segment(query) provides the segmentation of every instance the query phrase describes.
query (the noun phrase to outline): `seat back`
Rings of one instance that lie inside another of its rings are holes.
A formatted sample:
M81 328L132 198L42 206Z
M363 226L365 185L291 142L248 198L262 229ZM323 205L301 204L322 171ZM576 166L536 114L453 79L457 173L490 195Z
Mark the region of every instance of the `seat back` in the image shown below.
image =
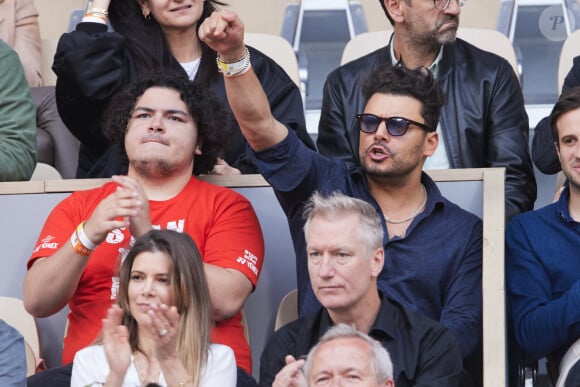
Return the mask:
M277 311L275 321L274 330L277 330L281 327L290 322L295 320L299 317L298 312L298 293L297 288L289 292L284 296L279 305Z
M38 331L36 322L33 316L26 311L21 300L17 298L4 296L0 296L0 318L20 332L26 342L30 347L36 360L40 358L40 347Z
M580 30L576 30L565 40L561 50L559 61L558 70L558 94L560 94L564 83L565 78L568 73L571 69L573 64L573 60L576 56L580 55Z
M58 170L54 167L46 163L38 162L30 180L55 180L62 179L62 177Z
M292 80L300 87L300 78L298 64L295 52L287 41L280 36L276 35L261 33L245 33L245 43L255 48L268 56L281 66Z
M45 86L52 86L56 85L56 74L52 70L52 65L58 42L58 39L43 38L41 41L41 70L43 81Z
M459 28L457 36L481 49L495 54L502 57L508 61L518 76L519 74L519 67L515 51L511 43L507 37L498 31L491 29L467 28ZM359 34L349 41L344 48L341 60L341 65L365 55L387 45L393 30L384 30Z
M34 0L35 6L39 14L40 37L52 39L58 39L67 29L71 10L76 8L83 7L87 0L59 0L55 1L39 0Z
M32 348L29 343L24 340L25 352L26 357L27 371L26 375L27 377L32 375L36 373L37 359Z

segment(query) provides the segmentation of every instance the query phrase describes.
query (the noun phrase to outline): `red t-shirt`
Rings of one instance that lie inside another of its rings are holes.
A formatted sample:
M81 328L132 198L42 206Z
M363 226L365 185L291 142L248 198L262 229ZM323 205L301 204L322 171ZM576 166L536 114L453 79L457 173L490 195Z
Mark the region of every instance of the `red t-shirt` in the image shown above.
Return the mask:
M189 234L196 243L204 262L225 268L233 268L244 274L256 286L263 260L264 244L259 222L249 201L235 191L198 180L194 176L178 195L166 201L149 201L151 221L154 228L175 230ZM71 362L78 350L92 343L101 329L101 320L117 295L119 258L126 255L131 245L131 238L128 228L113 229L103 242L92 252L74 295L69 301L69 330L64 340L63 365ZM47 219L28 264L29 269L37 258L50 257L67 242L79 223L88 219L98 204L116 190L117 183L108 183L97 189L74 192L55 207ZM211 336L213 342L230 346L235 354L237 364L251 374L251 353L241 325L241 313L230 319L216 323Z

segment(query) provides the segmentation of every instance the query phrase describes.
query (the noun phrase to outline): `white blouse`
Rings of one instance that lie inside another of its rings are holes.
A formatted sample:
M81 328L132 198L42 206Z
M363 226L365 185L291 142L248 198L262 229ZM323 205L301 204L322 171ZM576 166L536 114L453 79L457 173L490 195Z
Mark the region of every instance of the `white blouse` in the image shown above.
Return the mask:
M71 381L71 387L103 386L109 373L109 366L104 349L102 345L96 345L87 347L77 352L74 358ZM235 387L237 380L237 369L233 352L228 346L217 344L212 344L209 350L207 362L200 383L200 387L212 387L216 386ZM126 372L123 387L137 387L141 386L137 370L132 356L130 365ZM163 373L161 373L157 382L160 386L167 386Z

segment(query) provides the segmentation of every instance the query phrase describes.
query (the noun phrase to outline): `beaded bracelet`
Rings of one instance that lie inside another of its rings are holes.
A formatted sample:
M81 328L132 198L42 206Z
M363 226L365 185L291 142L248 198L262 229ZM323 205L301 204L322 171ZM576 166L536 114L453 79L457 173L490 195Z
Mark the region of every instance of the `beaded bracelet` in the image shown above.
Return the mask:
M93 21L97 22L100 21L106 24L108 23L108 13L107 9L100 8L96 8L92 7L92 8L87 9L83 17L83 21L89 21L89 22Z
M223 74L224 77L234 77L239 76L247 72L251 68L250 53L246 46L244 55L239 59L233 62L227 62L222 59L218 53L216 60L218 71Z

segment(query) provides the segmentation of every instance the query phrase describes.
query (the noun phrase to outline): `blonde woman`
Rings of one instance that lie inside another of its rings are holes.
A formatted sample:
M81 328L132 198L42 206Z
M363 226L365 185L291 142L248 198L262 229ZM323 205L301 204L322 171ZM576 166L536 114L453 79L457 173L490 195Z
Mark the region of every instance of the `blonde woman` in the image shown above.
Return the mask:
M236 367L233 352L229 347L210 343L211 309L209 293L199 252L193 241L188 235L168 230L152 230L138 238L121 265L117 304L112 306L103 320L101 343L79 351L74 358L71 386L142 386L153 383L163 386L197 387L224 386L236 386Z

